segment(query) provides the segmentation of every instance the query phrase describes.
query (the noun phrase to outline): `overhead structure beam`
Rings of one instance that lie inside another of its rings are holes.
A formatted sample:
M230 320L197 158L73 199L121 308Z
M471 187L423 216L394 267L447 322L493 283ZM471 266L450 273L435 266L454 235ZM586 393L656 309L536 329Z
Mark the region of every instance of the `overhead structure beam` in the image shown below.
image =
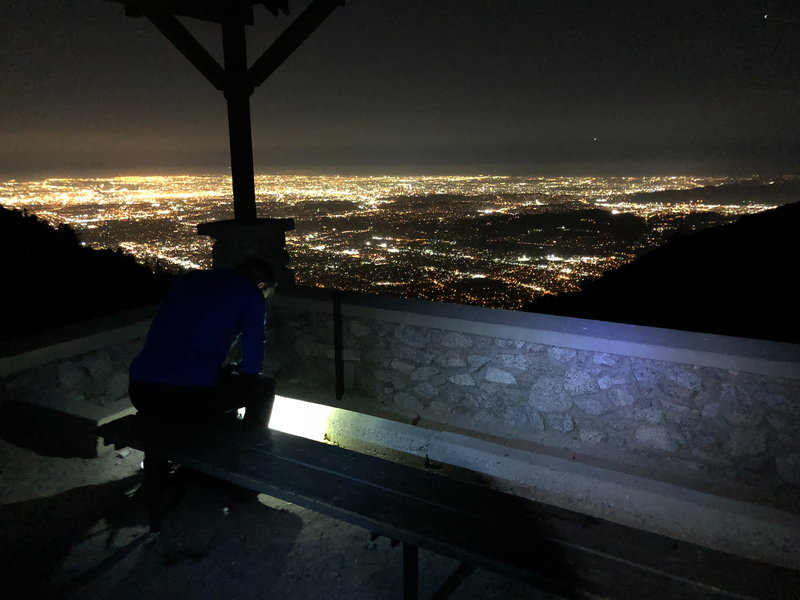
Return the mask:
M252 4L263 4L275 16L279 10L288 14L288 0L262 0L261 2L245 0L111 0L124 4L127 16L139 17L158 12L214 22L219 22L234 14L236 19L247 25L254 25Z
M234 210L234 219L238 221L255 221L257 217L255 200L253 151L249 97L311 34L337 7L345 4L344 0L313 0L306 8L248 69L245 27L253 24L253 4L261 4L275 16L280 12L288 14L288 0L110 0L124 4L127 16L148 18L155 26L195 67L217 89L223 91L227 103ZM220 23L222 30L224 62L222 66L216 60L178 19L178 15Z
M174 15L157 12L149 12L145 15L156 27L200 72L217 90L224 90L226 77L225 71L210 54L178 20Z
M263 83L317 28L336 8L345 4L345 0L314 0L272 44L250 68L248 74L250 83L253 89Z

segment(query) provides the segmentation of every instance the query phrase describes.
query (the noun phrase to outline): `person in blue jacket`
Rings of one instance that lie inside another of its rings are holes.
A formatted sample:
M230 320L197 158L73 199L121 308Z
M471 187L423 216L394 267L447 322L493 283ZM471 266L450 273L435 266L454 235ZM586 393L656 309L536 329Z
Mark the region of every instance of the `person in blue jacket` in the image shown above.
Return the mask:
M234 269L197 270L186 273L177 280L161 305L151 325L143 348L130 365L129 394L133 405L144 415L185 420L206 419L245 406L245 421L254 426L267 425L274 397L274 380L261 374L265 350L266 298L274 292L276 285L273 271L268 263L259 259L247 259ZM236 364L224 364L230 350L238 340L243 358Z

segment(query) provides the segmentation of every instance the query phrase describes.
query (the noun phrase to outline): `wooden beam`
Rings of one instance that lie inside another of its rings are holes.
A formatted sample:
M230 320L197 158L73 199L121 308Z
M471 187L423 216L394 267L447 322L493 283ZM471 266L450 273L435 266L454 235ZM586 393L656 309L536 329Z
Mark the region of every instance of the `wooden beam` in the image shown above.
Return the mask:
M208 52L177 19L174 15L157 12L149 12L145 15L167 39L197 68L216 89L223 90L226 82L225 71Z
M151 14L167 14L190 17L196 19L220 23L235 11L238 20L249 25L254 25L252 4L257 3L251 0L111 0L125 5L126 16L139 17ZM274 15L277 9L283 9L285 2L281 0L266 0L262 2Z
M265 6L272 15L277 16L278 12L282 12L287 15L289 12L288 0L262 0L261 4Z
M249 97L253 93L248 81L247 67L245 25L234 20L222 22L223 46L225 69L225 97L227 101L234 211L234 218L238 221L251 221L257 218L255 201L253 153Z
M306 9L248 70L247 64L245 26L253 23L253 3L262 4L274 15L281 11L288 13L288 0L128 0L112 0L124 4L127 16L146 16L156 27L204 76L215 88L224 92L227 103L234 204L234 218L238 221L254 221L256 217L252 139L249 96L330 14L338 6L344 4L344 0L313 0ZM220 66L213 57L178 20L176 14L220 22L222 27L224 66Z
M249 80L253 89L262 84L313 32L338 6L344 6L344 0L314 0L274 42L250 68L248 72Z

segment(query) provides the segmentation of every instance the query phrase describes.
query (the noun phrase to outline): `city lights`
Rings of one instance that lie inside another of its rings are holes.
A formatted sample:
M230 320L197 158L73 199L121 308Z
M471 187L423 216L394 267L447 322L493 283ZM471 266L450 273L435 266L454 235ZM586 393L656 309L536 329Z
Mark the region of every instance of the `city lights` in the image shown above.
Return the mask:
M391 177L268 175L255 177L258 216L295 219L296 229L287 233L287 249L298 284L516 309L536 295L575 291L584 279L596 277L635 258L639 254L660 244L688 218L693 219L689 229L727 223L743 215L773 208L750 201L727 204L703 202L702 195L683 202L662 202L641 195L666 190L692 190L735 182L726 177L559 177L461 176ZM96 248L122 248L141 261L154 261L180 269L210 267L212 240L196 235L197 223L233 218L230 177L181 175L0 182L0 204L29 211L54 224L67 223L77 231L83 243ZM613 220L633 216L642 221L634 233L624 233L604 216L610 213Z

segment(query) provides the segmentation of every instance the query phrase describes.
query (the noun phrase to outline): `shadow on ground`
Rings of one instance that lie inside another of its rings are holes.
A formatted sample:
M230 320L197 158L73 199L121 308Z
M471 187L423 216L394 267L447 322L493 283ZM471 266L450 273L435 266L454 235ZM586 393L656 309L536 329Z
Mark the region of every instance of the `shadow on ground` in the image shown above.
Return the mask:
M301 519L289 512L265 506L252 497L247 501L236 501L209 485L190 485L168 514L162 534L150 534L147 527L146 510L136 491L142 478L138 475L100 485L83 486L49 497L0 506L0 530L4 539L0 551L0 587L7 598L113 598L117 600L166 597L173 598L246 598L256 591L253 583L275 581L283 569L283 557L291 551L295 539L302 526Z
M99 485L82 486L57 495L0 506L0 530L4 539L0 550L0 586L7 598L39 598L60 597L53 585L55 575L75 542L102 531L112 534L124 528L140 524L145 515L129 492L138 484L139 476L135 476Z

